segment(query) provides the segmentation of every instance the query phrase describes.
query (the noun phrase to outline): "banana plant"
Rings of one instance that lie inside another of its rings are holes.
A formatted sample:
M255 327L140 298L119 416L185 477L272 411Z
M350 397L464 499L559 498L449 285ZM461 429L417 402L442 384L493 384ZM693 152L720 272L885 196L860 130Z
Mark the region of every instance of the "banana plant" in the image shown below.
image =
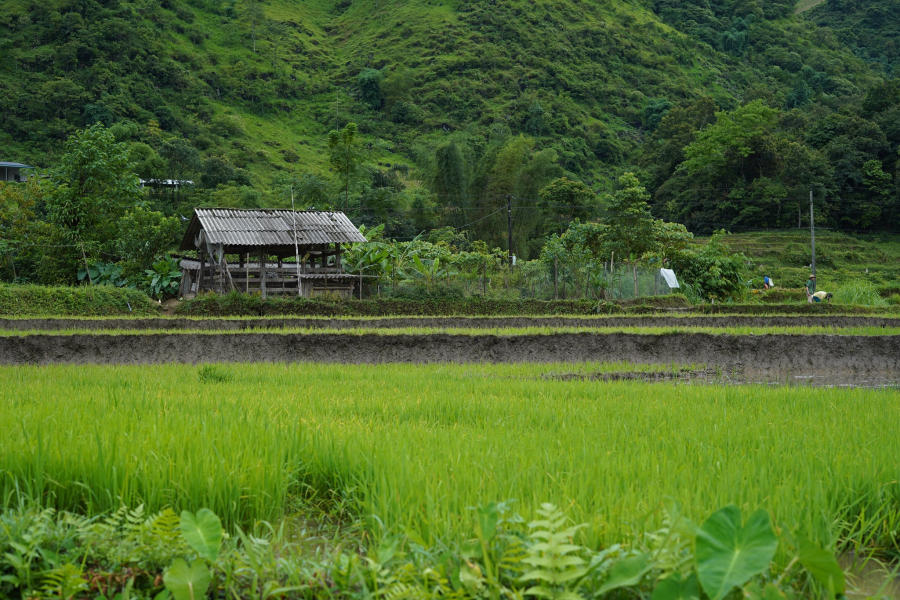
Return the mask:
M456 274L455 271L451 270L450 265L446 260L442 261L440 257L422 260L416 255L412 255L411 274L424 280L426 285L426 289L431 290L435 282L439 280L448 278Z

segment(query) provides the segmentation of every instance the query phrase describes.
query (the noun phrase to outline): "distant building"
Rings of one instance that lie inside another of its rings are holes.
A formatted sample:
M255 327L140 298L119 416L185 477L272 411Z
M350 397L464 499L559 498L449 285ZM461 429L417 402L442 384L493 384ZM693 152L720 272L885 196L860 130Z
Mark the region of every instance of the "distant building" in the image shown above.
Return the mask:
M31 177L34 167L20 163L12 162L4 162L0 161L0 181L9 182L18 182L25 181Z
M140 179L140 183L141 187L168 188L177 188L185 186L189 186L194 184L193 180L169 179Z
M368 241L342 212L298 211L278 209L251 209L195 208L180 248L197 252L198 259L183 259L180 264L183 274L179 296L189 297L203 291L224 292L230 291L257 292L264 297L273 294L290 294L308 297L328 293L351 296L357 276L344 272L341 264L342 244L363 243ZM285 263L284 259L295 260L299 254L300 263Z

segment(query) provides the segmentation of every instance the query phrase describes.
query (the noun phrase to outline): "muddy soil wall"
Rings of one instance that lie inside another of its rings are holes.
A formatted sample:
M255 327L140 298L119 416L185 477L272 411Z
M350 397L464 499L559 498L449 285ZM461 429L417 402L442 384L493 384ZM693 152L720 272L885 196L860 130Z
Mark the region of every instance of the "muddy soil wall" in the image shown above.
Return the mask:
M856 327L860 326L883 327L900 327L900 317L824 316L789 317L723 316L666 317L661 316L584 318L580 317L432 317L412 318L406 317L363 319L299 318L197 319L173 318L88 319L0 319L0 329L23 331L49 331L73 329L90 330L107 329L130 330L236 330L294 328L322 328L345 329L355 328L450 327L479 328L510 327L744 327L790 326Z
M680 333L664 335L612 334L572 334L505 336L432 335L250 334L194 334L48 335L11 336L0 338L0 364L12 365L65 363L134 364L226 362L300 362L304 361L352 363L409 362L531 362L624 361L655 364L696 363L723 367L789 371L814 369L859 372L897 373L900 369L900 336L767 335L745 336Z

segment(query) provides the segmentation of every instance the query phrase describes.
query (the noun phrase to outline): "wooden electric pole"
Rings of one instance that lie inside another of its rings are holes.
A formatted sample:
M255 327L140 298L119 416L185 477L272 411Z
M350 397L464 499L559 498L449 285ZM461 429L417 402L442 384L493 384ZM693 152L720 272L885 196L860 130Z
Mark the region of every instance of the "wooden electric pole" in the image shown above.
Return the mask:
M506 198L507 202L508 240L508 259L509 267L511 268L513 264L512 253L512 224L511 201L511 195L507 194Z
M811 273L814 277L816 273L815 258L815 234L814 223L813 200L813 192L810 188L809 198L810 216L811 249Z

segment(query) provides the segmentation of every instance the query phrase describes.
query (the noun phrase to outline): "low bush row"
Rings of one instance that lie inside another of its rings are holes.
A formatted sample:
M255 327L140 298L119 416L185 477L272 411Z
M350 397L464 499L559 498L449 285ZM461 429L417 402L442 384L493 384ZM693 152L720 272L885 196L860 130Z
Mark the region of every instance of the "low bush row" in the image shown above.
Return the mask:
M159 309L159 305L142 292L128 288L119 288L112 286L49 286L0 284L0 314L8 316L79 316L142 315L155 314Z
M263 299L259 296L236 293L229 293L224 295L204 294L181 303L176 310L178 314L196 316L250 316L273 315L344 316L426 315L431 316L460 315L536 315L559 314L609 314L625 312L630 309L641 308L651 310L668 307L687 307L687 301L682 296L665 296L641 299L641 304L621 304L583 300L492 299L477 296L466 298L439 298L411 299L389 298L356 300L314 299L291 297L274 297Z

